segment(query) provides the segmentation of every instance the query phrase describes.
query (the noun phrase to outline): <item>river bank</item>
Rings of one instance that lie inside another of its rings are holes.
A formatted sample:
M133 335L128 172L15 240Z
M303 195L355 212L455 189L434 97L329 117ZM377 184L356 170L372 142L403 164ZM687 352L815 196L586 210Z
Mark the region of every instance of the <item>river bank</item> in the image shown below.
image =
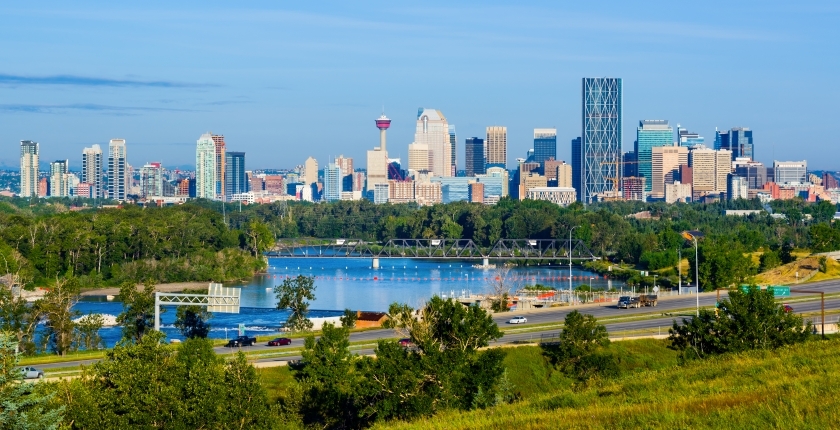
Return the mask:
M155 291L164 292L180 292L186 289L204 289L208 288L209 282L177 282L175 283L169 283L159 284L155 286ZM89 289L83 290L81 294L83 296L115 296L119 294L119 288L115 287L108 287L110 288ZM137 284L137 289L142 290L145 286L142 284Z

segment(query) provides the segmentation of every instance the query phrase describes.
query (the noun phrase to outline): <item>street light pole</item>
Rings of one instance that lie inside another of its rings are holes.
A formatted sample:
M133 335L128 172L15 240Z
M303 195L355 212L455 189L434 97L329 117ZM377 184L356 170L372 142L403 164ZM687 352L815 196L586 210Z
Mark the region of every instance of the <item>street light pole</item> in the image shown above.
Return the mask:
M678 295L682 295L681 275L681 248L678 248L678 268L679 276L678 274L679 282L678 291Z
M698 250L697 241L696 237L692 235L693 240L695 248L695 274L696 296L696 316L699 317L699 265Z
M569 255L568 253L569 261L569 286L570 304L573 304L572 291L572 234L574 229L581 226L575 226L570 229L569 244Z

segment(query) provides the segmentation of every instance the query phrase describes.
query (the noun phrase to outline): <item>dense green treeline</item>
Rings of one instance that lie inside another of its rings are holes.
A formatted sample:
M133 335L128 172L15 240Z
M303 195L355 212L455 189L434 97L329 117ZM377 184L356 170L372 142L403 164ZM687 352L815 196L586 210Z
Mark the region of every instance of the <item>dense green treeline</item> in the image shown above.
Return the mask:
M114 285L127 280L141 280L143 275L151 272L159 282L240 278L248 275L258 263L251 258L269 247L275 238L358 238L371 241L398 238L416 239L427 238L472 239L478 246L489 247L502 238L566 239L572 226L574 238L582 240L598 256L615 263L624 262L654 271L675 266L679 250L693 262L693 247L678 234L683 230L699 230L706 235L700 246L700 260L709 274L728 264L735 272L700 283L706 286L726 286L748 278L760 268L742 254L760 251L767 255L761 265L761 271L785 262L793 248L808 248L816 252L840 249L840 225L830 222L837 207L829 202L807 203L799 199L771 202L768 213L757 200L698 204L675 204L632 202L610 202L587 206L574 204L566 208L542 201L504 199L494 206L459 202L423 207L412 204L375 205L367 201L323 203L291 202L245 206L226 204L224 211L220 202L198 200L176 207L142 209L130 206L119 209L68 211L63 204L50 201L29 208L18 198L12 202L0 202L0 250L10 268L4 272L18 272L30 282L67 274L83 277L87 284L106 283ZM761 212L747 216L725 216L726 209L753 209ZM693 269L683 275L693 277ZM630 216L641 213L649 216Z
M808 248L817 252L840 249L840 225L830 223L837 207L829 202L807 203L800 199L771 202L768 212L757 199L709 204L675 204L632 202L608 202L586 207L576 203L566 208L542 201L504 199L492 206L462 202L423 207L408 204L396 205L375 205L369 202L337 202L328 204L282 203L255 206L236 211L234 205L228 205L227 211L232 227L242 226L256 217L267 225L276 237L355 238L370 240L440 238L471 239L480 247L489 247L502 238L567 239L571 227L580 226L574 230L574 238L583 240L596 255L612 261L638 264L651 270L675 266L679 248L693 257L693 249L679 234L686 230L700 230L706 238L701 245L701 262L717 255L766 251L782 254L794 248ZM744 216L725 216L724 211L729 209L760 210L755 214ZM211 202L198 203L220 210L220 204ZM743 278L759 268L745 267ZM649 214L649 217L631 217L639 213ZM749 266L751 262L737 262Z
M45 283L51 278L77 276L85 286L116 285L122 282L150 279L160 282L167 282L240 279L250 276L262 266L261 252L271 244L270 234L261 223L246 224L242 230L227 228L220 213L195 205L160 208L143 208L129 205L121 208L73 211L62 210L62 205L51 202L52 210L19 208L7 202L0 203L0 272L14 276L17 282L26 286Z

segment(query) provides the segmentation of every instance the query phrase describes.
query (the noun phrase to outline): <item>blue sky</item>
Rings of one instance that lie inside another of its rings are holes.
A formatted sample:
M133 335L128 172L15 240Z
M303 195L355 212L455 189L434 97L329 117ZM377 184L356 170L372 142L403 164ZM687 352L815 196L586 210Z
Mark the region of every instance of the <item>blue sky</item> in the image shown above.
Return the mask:
M17 166L20 139L40 141L42 160L65 159L79 165L82 147L117 137L127 139L129 162L136 166L159 160L167 166L193 164L195 140L206 130L225 135L230 150L246 151L247 168L293 167L312 154L322 165L340 153L357 159L356 166L364 166L364 151L379 143L374 121L383 108L391 120L389 155L406 158L418 107L439 108L458 129L459 167L463 169L463 139L483 135L487 125L507 125L509 132L509 163L531 148L533 127L558 127L558 159L569 159L569 141L580 134L581 78L589 75L624 78L624 149L631 149L639 119L668 119L713 140L715 128L745 126L754 129L756 158L761 161L807 159L812 169L840 169L840 140L834 126L839 115L840 3L825 1L787 2L770 1L638 2L495 2L308 2L247 2L241 7L228 2L146 2L136 6L78 1L48 3L5 2L0 8L0 165Z

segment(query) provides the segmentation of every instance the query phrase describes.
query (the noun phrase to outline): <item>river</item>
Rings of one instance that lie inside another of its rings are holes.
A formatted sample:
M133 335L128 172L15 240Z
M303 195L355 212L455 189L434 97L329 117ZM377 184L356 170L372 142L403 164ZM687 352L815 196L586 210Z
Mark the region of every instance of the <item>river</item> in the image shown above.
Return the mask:
M267 273L261 274L246 282L230 283L225 286L242 288L240 314L215 313L210 321L212 327L211 338L225 338L235 335L240 324L244 324L249 335L275 333L288 315L287 311L275 309L276 301L273 288L287 278L302 275L315 277L315 299L310 306L312 317L338 316L346 309L386 312L390 303L401 302L417 307L434 295L444 296L487 293L489 281L499 273L493 269L473 268L478 261L402 259L381 259L380 269L373 269L371 259L311 258L270 258ZM569 265L547 265L511 268L507 274L512 290L537 283L562 289L569 289ZM84 314L95 313L118 315L122 310L122 304L93 296L78 303L75 308ZM596 274L574 267L572 273L572 286L591 283L594 290L609 288L612 282ZM172 324L175 318L175 307L170 307L161 315L162 328L169 338L182 338ZM107 346L113 346L120 337L120 328L103 328L101 334Z

